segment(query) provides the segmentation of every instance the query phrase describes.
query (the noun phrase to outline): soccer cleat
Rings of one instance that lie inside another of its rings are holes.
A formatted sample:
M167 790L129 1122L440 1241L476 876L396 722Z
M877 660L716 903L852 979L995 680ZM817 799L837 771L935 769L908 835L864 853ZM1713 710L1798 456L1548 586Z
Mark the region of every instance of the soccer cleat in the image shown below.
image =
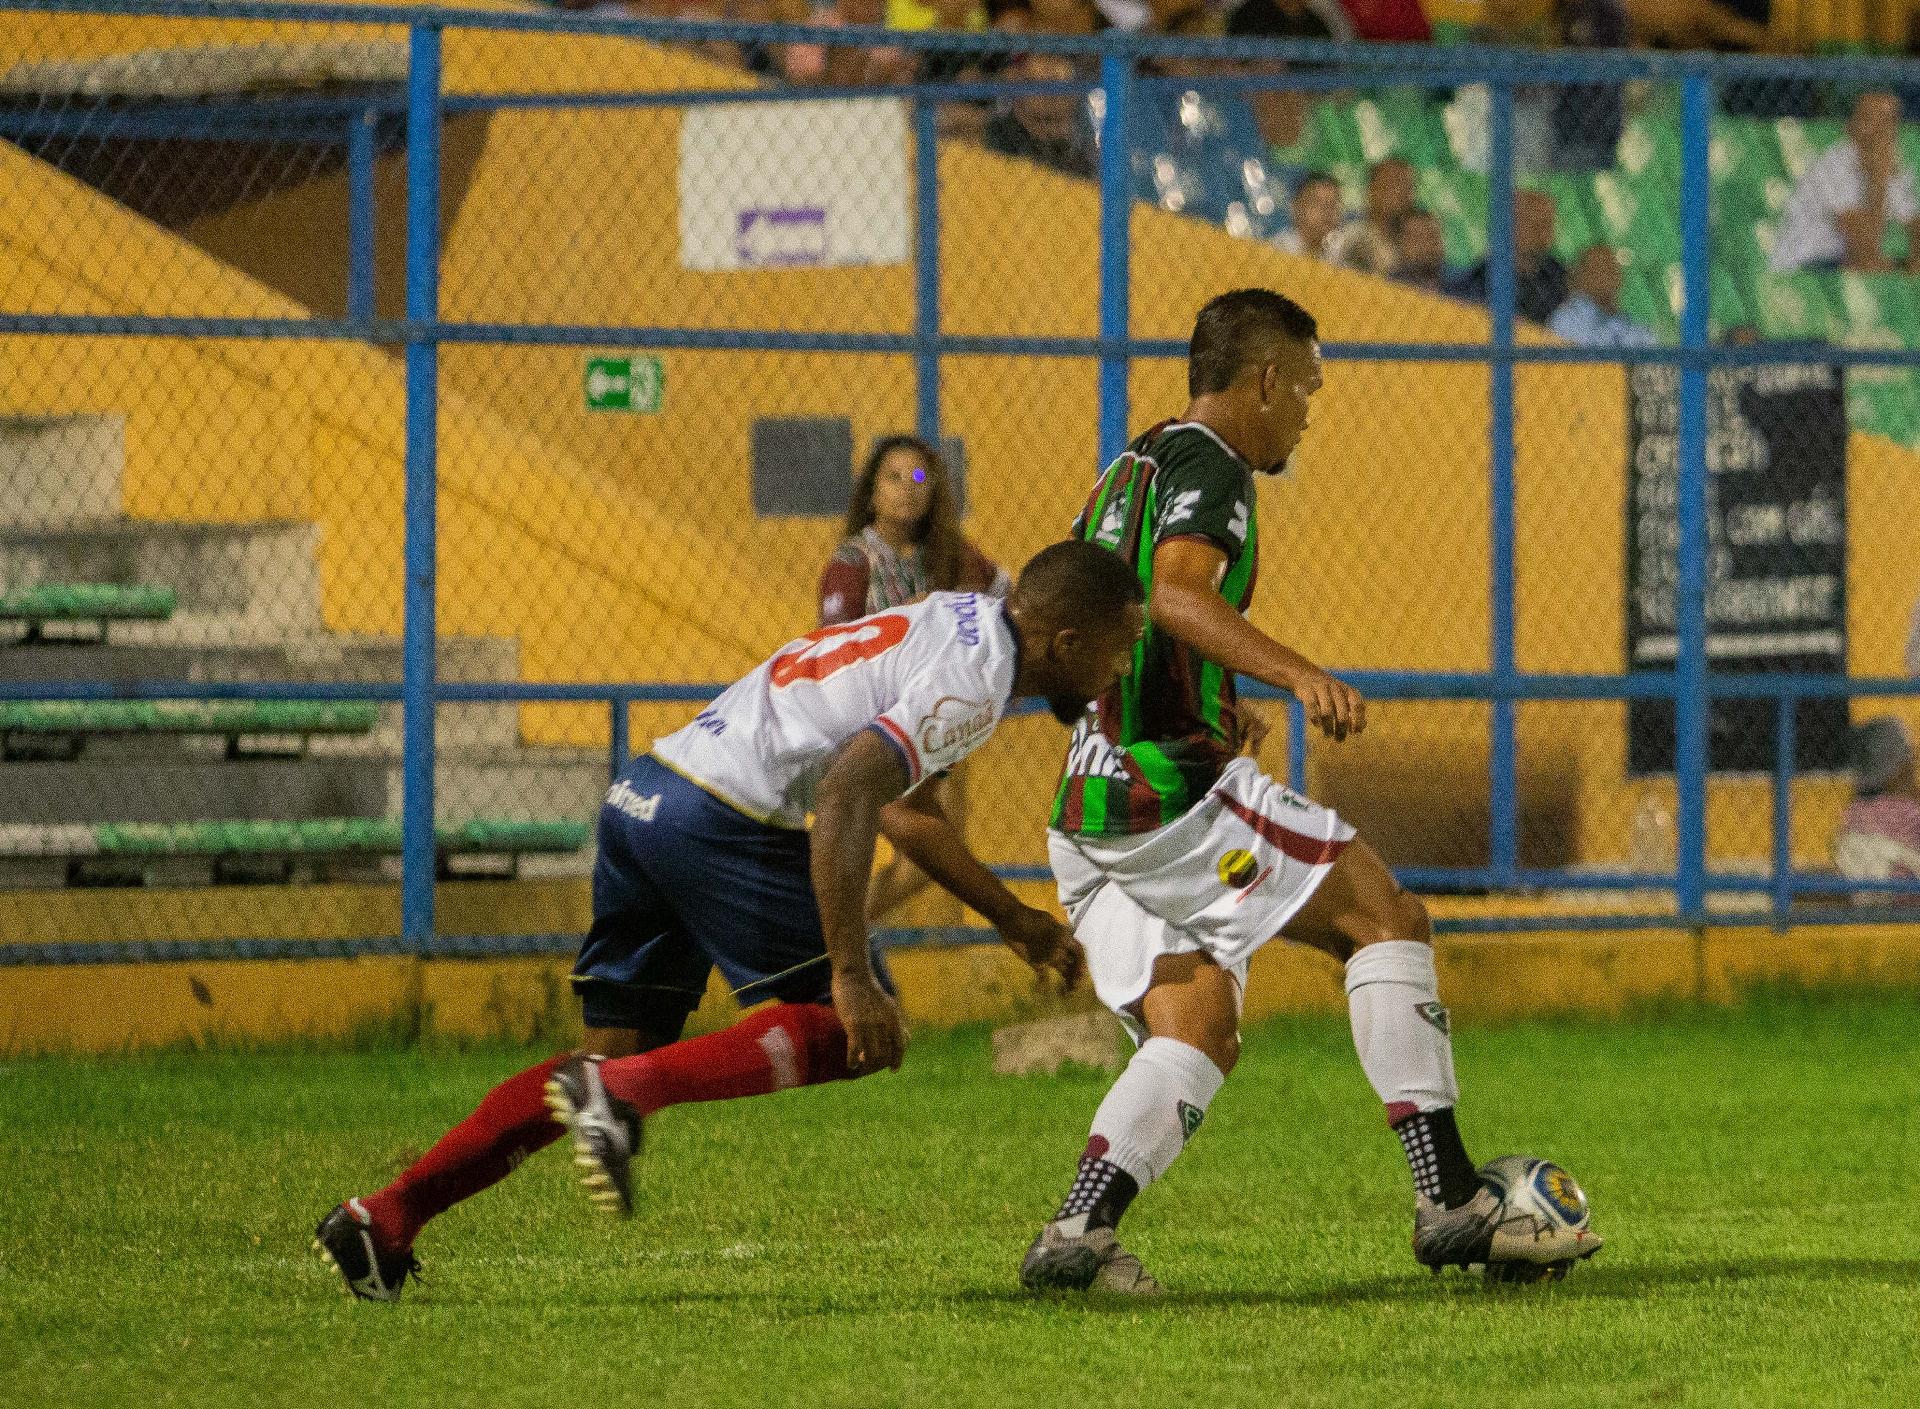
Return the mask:
M613 1216L629 1217L632 1209L630 1165L641 1144L641 1120L632 1107L607 1092L598 1072L600 1057L575 1054L554 1071L545 1085L545 1100L555 1119L570 1130L582 1182L596 1205Z
M356 1197L336 1206L317 1224L313 1247L323 1260L341 1274L348 1289L355 1298L397 1303L407 1276L419 1277L420 1263L409 1250L391 1253L382 1252L373 1241L371 1216Z
M1497 1191L1483 1185L1470 1202L1450 1210L1423 1196L1417 1196L1413 1249L1417 1260L1437 1273L1445 1266L1487 1267L1489 1280L1520 1281L1562 1278L1574 1262L1594 1255L1604 1241L1588 1229L1541 1228L1533 1218L1501 1219L1505 1203Z
M1099 1227L1075 1233L1063 1228L1064 1219L1047 1223L1030 1247L1020 1269L1021 1284L1029 1291L1067 1290L1147 1297L1162 1295L1163 1288L1144 1269L1139 1259L1119 1245L1113 1228Z

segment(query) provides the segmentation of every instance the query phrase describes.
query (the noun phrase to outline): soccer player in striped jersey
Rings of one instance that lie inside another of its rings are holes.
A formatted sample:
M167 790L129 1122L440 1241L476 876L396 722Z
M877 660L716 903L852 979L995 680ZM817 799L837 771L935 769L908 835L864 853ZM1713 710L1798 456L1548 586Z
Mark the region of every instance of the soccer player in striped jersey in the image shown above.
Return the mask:
M1189 348L1189 405L1183 417L1148 430L1104 472L1076 526L1076 536L1115 550L1133 566L1148 596L1148 624L1129 672L1083 716L1070 742L1049 831L1050 861L1100 999L1121 1017L1139 1048L1100 1106L1066 1200L1030 1246L1020 1273L1027 1288L1154 1293L1159 1285L1116 1240L1116 1224L1137 1193L1165 1172L1193 1135L1238 1056L1242 991L1251 953L1276 936L1313 945L1343 961L1355 1048L1413 1167L1416 1258L1428 1266L1518 1262L1548 1266L1591 1254L1599 1242L1590 1232L1523 1240L1497 1227L1500 1202L1480 1181L1455 1123L1456 1090L1447 1014L1438 997L1427 912L1338 816L1263 775L1249 756L1266 729L1235 700L1236 672L1297 695L1310 724L1339 741L1365 728L1365 703L1356 691L1248 622L1257 568L1256 477L1286 472L1323 379L1315 320L1281 294L1251 288L1218 296L1199 312Z

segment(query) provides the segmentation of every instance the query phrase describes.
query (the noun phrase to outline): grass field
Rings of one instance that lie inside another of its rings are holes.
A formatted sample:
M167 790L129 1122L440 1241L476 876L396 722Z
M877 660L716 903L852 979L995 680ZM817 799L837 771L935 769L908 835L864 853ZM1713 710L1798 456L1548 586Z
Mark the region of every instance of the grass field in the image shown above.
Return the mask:
M306 1249L312 1223L336 1197L374 1185L533 1054L525 1051L181 1054L141 1059L16 1061L0 1069L0 1405L838 1405L1864 1405L1920 1402L1920 1120L1914 1115L1920 1005L1881 998L1774 998L1738 1010L1458 1032L1463 1128L1480 1159L1515 1149L1558 1157L1586 1183L1609 1247L1559 1288L1491 1291L1459 1274L1434 1280L1408 1256L1409 1177L1337 1022L1276 1023L1249 1031L1245 1059L1182 1162L1134 1206L1127 1239L1176 1295L1154 1306L1037 1302L1018 1293L1013 1273L1024 1244L1062 1190L1104 1079L991 1077L983 1034L920 1037L902 1074L749 1102L672 1110L654 1121L636 1218L624 1226L592 1217L558 1148L430 1228L419 1246L428 1280L396 1308L354 1303Z

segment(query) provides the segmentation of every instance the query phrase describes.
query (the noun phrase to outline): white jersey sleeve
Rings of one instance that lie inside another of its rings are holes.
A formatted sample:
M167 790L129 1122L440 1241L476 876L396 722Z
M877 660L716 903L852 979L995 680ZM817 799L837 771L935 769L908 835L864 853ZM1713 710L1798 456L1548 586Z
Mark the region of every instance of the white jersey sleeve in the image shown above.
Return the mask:
M872 722L901 753L908 770L910 789L928 776L954 766L992 734L1006 708L1011 681L1011 660L1007 661L1005 685L1000 684L995 672L983 671L989 655L984 649L983 628L1005 615L997 602L981 594L937 594L951 599L936 625L930 623L916 651L911 652L896 701Z
M719 697L688 726L655 742L655 757L747 815L777 826L802 828L812 807L814 790L839 748L857 733L871 728L898 750L907 769L910 787L968 754L994 730L1009 702L1016 662L1013 629L1000 602L975 593L933 593L923 602L823 628L789 643Z

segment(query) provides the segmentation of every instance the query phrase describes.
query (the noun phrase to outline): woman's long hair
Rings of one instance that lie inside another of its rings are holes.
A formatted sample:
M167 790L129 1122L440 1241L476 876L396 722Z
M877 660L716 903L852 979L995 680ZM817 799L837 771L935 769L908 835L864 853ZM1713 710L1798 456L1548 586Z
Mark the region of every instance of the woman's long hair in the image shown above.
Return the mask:
M874 444L854 484L845 522L848 536L856 536L874 521L873 500L875 480L884 458L894 450L910 449L927 465L929 493L928 508L913 528L911 539L920 549L928 590L952 590L959 582L963 540L959 526L957 506L942 456L922 439L909 433L882 437Z

